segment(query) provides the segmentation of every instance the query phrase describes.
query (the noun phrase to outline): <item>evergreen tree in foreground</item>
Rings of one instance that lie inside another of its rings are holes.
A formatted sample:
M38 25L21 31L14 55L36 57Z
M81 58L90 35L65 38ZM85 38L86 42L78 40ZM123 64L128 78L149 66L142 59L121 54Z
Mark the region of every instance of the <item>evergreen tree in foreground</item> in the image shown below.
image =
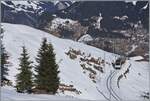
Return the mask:
M29 57L27 52L27 48L26 50L25 46L23 46L22 49L21 57L19 58L20 62L19 66L21 67L17 69L20 71L19 74L15 75L17 76L16 85L16 87L18 92L22 92L22 93L26 92L30 93L33 85L32 78L32 73L31 69L32 69L31 63L33 62L29 61Z
M1 61L1 85L3 81L8 79L6 77L8 74L8 64L9 64L8 60L9 56L7 54L5 49L3 45L1 45L1 59L0 57Z
M0 51L0 66L1 66L1 86L3 86L4 85L4 81L10 81L6 77L8 75L8 64L10 63L8 61L9 56L8 55L3 44L0 44L1 49L0 50L2 50ZM0 39L2 39L4 34L3 32L4 32L3 28L1 28L1 32L0 32ZM3 43L1 42L1 43ZM1 40L2 41L2 40Z
M58 70L58 66L55 61L55 55L53 51L53 46L51 44L47 44L47 42L46 38L44 38L40 49L39 50L36 60L38 64L35 69L35 70L37 73L37 75L35 75L36 79L35 81L36 85L36 88L43 91L47 93L54 94L55 94L58 88L59 84L59 79L58 75L59 71Z

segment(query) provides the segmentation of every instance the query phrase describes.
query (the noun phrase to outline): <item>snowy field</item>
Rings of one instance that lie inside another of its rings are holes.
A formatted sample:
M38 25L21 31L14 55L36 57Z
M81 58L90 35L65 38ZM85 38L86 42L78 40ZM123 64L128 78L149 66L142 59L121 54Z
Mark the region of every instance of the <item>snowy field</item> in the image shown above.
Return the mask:
M59 73L61 83L72 85L81 92L81 94L77 94L73 92L63 92L65 93L58 92L57 96L47 95L23 94L19 94L15 92L14 88L10 87L2 87L2 101L31 101L62 100L76 100L81 99L98 100L106 100L110 99L118 101L125 100L137 100L141 101L146 99L141 97L142 93L149 91L149 72L148 74L149 69L148 62L139 62L135 60L141 60L141 57L135 57L130 59L126 61L121 70L116 70L112 67L111 63L115 58L116 55L111 53L106 52L97 48L80 43L65 39L61 39L42 31L23 25L14 24L2 23L2 27L4 30L4 34L3 41L9 56L9 61L11 62L11 66L9 68L9 74L8 79L10 79L15 86L15 75L19 72L17 71L18 65L18 59L20 56L22 46L25 45L27 48L32 60L35 62L35 58L36 56L42 40L45 37L53 44L56 55L56 59L59 66L60 74ZM99 73L101 72L96 71L97 74L96 79L96 83L92 82L92 81L87 75L83 73L83 69L81 68L79 56L76 60L71 60L65 53L71 48L82 51L87 55L91 54L92 57L98 58L105 59L107 63L104 68L104 73ZM129 68L129 72L120 80L119 85L119 89L117 83L117 78L127 70Z
M40 94L23 94L17 93L13 87L11 87L5 86L7 87L3 87L1 90L2 94L1 93L2 98L1 96L1 101L86 101L88 100L83 100L79 99L69 96L64 96L54 95L56 96L52 95Z

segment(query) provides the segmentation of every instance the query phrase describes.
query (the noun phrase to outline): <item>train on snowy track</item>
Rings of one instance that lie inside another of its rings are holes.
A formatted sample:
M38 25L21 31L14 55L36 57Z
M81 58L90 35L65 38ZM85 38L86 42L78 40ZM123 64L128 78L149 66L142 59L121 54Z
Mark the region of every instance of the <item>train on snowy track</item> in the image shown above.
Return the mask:
M126 59L126 57L120 57L116 59L115 62L112 62L112 65L114 69L121 69L123 64L125 63Z

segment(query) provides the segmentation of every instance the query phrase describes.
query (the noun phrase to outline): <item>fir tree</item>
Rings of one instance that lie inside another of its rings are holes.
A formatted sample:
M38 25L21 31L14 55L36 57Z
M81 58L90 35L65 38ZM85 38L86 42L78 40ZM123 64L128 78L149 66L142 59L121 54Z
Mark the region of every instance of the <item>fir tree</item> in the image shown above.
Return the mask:
M1 83L5 80L7 80L6 76L8 75L8 64L9 64L8 60L9 56L8 56L6 51L2 43L1 48Z
M29 55L28 57L27 48L26 50L25 46L23 46L22 49L21 57L19 58L20 62L19 66L21 67L17 69L20 71L16 76L17 76L16 85L17 91L20 92L24 93L25 92L30 93L33 86L32 77L32 73L31 68L32 70L32 64L31 66L32 61L29 60Z
M47 43L47 42L46 38L44 38L40 49L39 50L36 60L38 64L35 69L35 70L37 73L37 75L35 75L36 79L35 81L37 88L37 89L42 90L43 90L47 93L55 94L58 88L59 84L59 79L58 75L59 71L58 70L58 66L55 61L55 55L53 51L54 50L52 45Z

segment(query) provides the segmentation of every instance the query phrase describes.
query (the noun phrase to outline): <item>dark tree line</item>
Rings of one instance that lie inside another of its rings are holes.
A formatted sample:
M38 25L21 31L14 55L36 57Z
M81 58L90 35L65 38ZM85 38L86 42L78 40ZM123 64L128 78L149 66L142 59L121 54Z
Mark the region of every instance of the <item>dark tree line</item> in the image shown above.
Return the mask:
M1 47L0 52L0 58L1 62L0 60L1 72L1 86L3 86L7 83L9 83L9 80L7 78L9 69L8 68L9 63L8 59L9 57L2 42L1 42L0 46ZM0 37L0 41L3 41L2 40L3 36L3 32L4 32L3 28L1 28Z
M58 75L59 71L58 70L58 66L55 61L56 61L54 51L52 44L48 43L46 38L43 39L43 40L36 59L37 64L35 67L36 75L34 75L32 71L34 66L31 64L34 62L30 61L30 57L25 46L22 47L22 53L20 54L19 63L19 69L18 67L19 72L16 76L16 86L17 92L24 93L32 93L33 91L33 89L36 93L42 91L44 91L40 93L45 93L54 94L56 93L59 86L59 79ZM0 61L1 71L1 86L3 86L9 83L11 81L7 79L8 71L8 63L9 65L8 59L9 57L7 53L3 44L1 44L0 58L1 62ZM1 29L1 36L3 32ZM35 89L37 90L34 90Z
M20 62L19 74L17 75L16 86L18 92L25 92L30 93L34 91L36 93L42 93L55 94L57 91L59 84L59 79L58 75L59 71L58 70L58 66L55 61L55 55L53 51L54 50L52 44L49 44L46 39L45 37L43 40L36 59L37 65L35 67L36 74L34 76L34 81L33 79L33 75L31 70L33 66L32 66L31 62L32 63L29 59L29 57L26 49L24 45L23 47L23 51L21 55L21 58L19 58Z
M1 59L0 57L1 63L1 85L4 85L4 81L8 81L7 77L5 76L8 76L8 63L9 65L8 59L9 57L6 51L4 46L3 45L2 43L1 48Z

